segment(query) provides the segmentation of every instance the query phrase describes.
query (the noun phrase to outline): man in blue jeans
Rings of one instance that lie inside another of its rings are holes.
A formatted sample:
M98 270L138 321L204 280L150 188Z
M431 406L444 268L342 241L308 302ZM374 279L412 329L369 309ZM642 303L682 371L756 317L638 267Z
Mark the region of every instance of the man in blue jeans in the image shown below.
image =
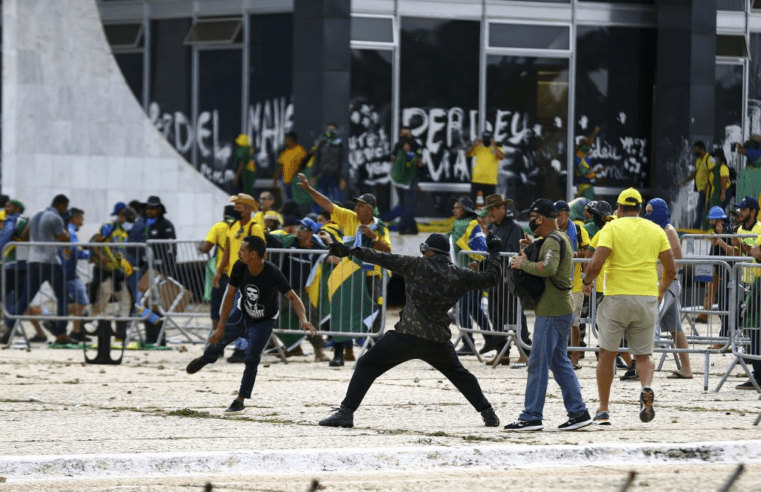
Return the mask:
M504 427L508 431L538 431L543 429L543 412L550 370L561 389L562 396L569 420L558 427L562 430L575 430L591 424L592 420L582 399L579 383L567 353L568 341L573 319L573 306L571 294L573 270L572 264L573 250L567 236L559 230L555 219L559 214L553 203L546 199L537 199L529 210L529 227L536 236L544 239L536 262L529 261L524 249L528 241L522 241L521 254L510 259L510 267L545 279L545 289L536 305L536 317L532 348L529 358L524 410L516 421Z
M248 344L244 358L245 367L238 395L226 411L227 414L240 413L245 409L244 399L250 398L255 381L262 351L270 337L279 309L278 293L285 295L294 305L302 329L314 335L316 332L312 324L307 320L305 308L300 298L291 288L284 276L273 263L263 260L266 252L266 243L258 236L249 236L243 239L238 255L239 259L233 267L223 304L219 322L216 329L212 334L202 357L198 357L189 363L186 370L189 374L196 373L206 365L215 362L223 353L225 347L241 336L245 336ZM236 297L236 290L240 295Z

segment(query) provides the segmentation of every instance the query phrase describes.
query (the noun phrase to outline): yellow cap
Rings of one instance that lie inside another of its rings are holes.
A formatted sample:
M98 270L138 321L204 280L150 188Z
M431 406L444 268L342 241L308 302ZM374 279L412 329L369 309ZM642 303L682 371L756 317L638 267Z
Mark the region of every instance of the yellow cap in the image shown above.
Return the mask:
M258 207L258 204L254 198L248 194L240 193L241 194L231 196L229 199L229 202L238 203L252 207L255 211Z
M642 198L640 193L636 189L632 188L628 188L621 193L618 198L617 203L621 205L625 205L634 206L638 205L642 203Z
M239 134L235 141L236 144L241 147L250 147L250 143L248 135L244 134Z

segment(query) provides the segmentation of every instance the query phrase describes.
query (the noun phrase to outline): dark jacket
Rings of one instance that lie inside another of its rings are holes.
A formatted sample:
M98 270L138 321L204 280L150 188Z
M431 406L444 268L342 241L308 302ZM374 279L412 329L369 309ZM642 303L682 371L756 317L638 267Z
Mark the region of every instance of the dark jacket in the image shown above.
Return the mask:
M316 152L311 177L318 178L322 176L332 176L346 179L348 174L343 144L340 138L331 141L325 140L321 141Z
M154 267L163 274L174 277L176 274L176 260L175 247L177 246L173 243L152 244L151 247L153 254ZM147 240L175 240L176 236L173 224L161 214L152 225L145 227Z
M493 288L501 278L501 270L500 261L489 258L485 272L477 272L456 266L450 262L448 255L436 254L429 258L405 256L379 252L368 248L352 248L349 254L363 261L381 266L403 276L405 283L405 292L406 302L401 314L401 320L395 325L396 331L440 343L449 342L451 338L450 321L447 312L467 291Z
M520 242L523 237L523 230L515 221L512 213L507 213L500 224L492 224L489 229L489 231L499 238L502 243L500 248L500 252L509 252L518 253L520 250Z

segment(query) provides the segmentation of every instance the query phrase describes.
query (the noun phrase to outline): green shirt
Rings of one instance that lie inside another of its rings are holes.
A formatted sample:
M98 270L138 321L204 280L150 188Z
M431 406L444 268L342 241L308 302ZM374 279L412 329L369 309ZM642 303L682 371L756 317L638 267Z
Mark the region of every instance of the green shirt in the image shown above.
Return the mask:
M545 290L536 306L536 316L564 316L573 313L573 304L571 294L573 271L572 263L573 257L573 250L567 236L556 230L549 234L565 242L565 251L561 261L560 254L560 243L554 239L547 237L541 247L538 262L523 262L521 269L531 274L545 278ZM544 265L542 273L537 267L540 262ZM556 284L561 287L569 287L565 290L557 289Z

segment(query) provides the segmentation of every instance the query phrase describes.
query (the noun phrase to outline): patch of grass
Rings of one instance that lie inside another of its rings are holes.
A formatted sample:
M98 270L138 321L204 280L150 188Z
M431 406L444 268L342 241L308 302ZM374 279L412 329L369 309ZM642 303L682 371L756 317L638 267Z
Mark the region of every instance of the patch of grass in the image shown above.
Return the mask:
M198 411L186 408L178 410L171 411L166 413L167 416L174 416L196 418L217 418L216 416L212 416L209 412L203 411Z
M437 432L425 434L426 436L435 437L453 437L443 431L437 431Z
M269 423L274 424L294 424L294 422L290 420L274 419L263 419L261 420L257 420L257 422Z

